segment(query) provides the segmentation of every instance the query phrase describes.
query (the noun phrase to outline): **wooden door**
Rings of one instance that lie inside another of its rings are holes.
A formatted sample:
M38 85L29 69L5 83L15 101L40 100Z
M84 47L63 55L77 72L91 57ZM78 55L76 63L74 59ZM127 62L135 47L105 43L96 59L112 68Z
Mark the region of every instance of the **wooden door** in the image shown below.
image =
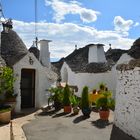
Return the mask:
M28 108L35 107L35 70L33 69L22 69L21 74L21 108Z

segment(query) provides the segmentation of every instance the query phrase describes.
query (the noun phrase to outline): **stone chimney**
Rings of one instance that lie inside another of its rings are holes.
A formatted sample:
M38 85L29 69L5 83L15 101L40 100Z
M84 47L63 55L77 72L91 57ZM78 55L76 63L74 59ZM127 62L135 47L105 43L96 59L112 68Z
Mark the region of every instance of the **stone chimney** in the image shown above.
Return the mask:
M88 59L88 63L91 63L96 62L94 63L106 62L106 59L103 46L105 45L102 44L93 44L89 45Z
M49 42L51 42L51 40L41 40L39 41L40 45L40 54L39 59L42 65L46 67L50 68L50 57L49 46Z

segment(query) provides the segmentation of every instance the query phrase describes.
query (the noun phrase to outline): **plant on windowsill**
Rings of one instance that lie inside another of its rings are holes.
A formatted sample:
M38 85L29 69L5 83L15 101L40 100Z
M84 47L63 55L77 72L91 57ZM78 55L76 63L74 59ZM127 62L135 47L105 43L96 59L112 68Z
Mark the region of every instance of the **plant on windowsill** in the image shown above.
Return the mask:
M110 109L114 110L115 106L115 101L112 97L112 95L111 91L103 91L101 94L103 95L101 96L100 97L96 102L96 106L99 110L100 119L103 120L108 120L110 111Z

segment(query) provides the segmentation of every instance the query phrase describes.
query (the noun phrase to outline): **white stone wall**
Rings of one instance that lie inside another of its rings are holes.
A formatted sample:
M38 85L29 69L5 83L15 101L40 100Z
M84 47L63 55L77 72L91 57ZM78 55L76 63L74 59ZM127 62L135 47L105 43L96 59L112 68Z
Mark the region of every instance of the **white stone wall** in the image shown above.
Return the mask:
M129 135L131 135L137 139L140 140L140 67L135 67L135 69L134 70L118 71L117 80L117 84L116 99L115 118L115 125L117 126Z
M94 88L98 88L99 84L99 83L103 82L107 84L108 88L113 92L113 98L115 98L116 93L117 77L116 65L123 63L126 64L132 59L132 57L126 54L123 54L118 61L112 68L112 70L104 73L77 73L73 72L67 64L67 63L64 62L63 67L62 65L61 72L62 82L67 82L65 81L64 80L64 75L66 75L65 72L65 68L67 71L68 83L71 85L77 85L79 90L78 89L77 95L80 95L82 91L82 89L86 84L89 88L89 90L92 90ZM88 47L91 48L91 50L89 52L94 52L96 49L96 46L92 46L94 47ZM97 56L95 55L93 55L93 53L92 54L93 56ZM92 49L95 49L94 51ZM100 51L103 52L105 51ZM103 48L102 46L101 48Z
M89 91L91 91L95 88L98 88L99 87L99 83L103 82L107 84L108 88L114 93L112 94L115 94L116 86L114 83L115 82L114 77L114 76L111 71L104 73L74 73L69 67L66 63L64 63L61 69L61 72L62 82L64 82L66 81L63 81L64 73L64 69L66 68L68 72L68 83L69 85L73 85L78 86L78 92L76 94L79 96L81 96L81 93L84 86L88 86L89 87Z
M61 74L62 82L67 82L69 83L67 84L75 85L76 81L75 83L75 77L76 79L75 74L73 71L72 72L69 66L68 67L67 63L64 62L64 63L61 69ZM66 75L68 80L69 81L66 81ZM67 75L66 73L67 70Z
M121 63L125 64L129 64L127 63L133 58L126 53L124 54L123 54L114 66L113 65L111 72L112 70L112 79L113 77L112 85L115 89L115 91L116 91L117 81L117 73L116 66L119 64L123 64ZM115 94L113 95L114 97L115 99ZM116 93L116 92L115 92L115 93Z
M14 72L14 73L16 80L14 86L14 92L19 95L17 97L16 108L16 112L20 112L21 110L21 93L20 88L21 74L21 70L24 69L35 69L35 107L38 108L42 106L47 104L47 94L48 94L46 90L47 89L50 87L51 83L48 78L46 73L46 69L43 67L32 53L28 53L27 55L23 57L20 61L13 66ZM29 57L31 57L34 62L32 66L29 62Z
M99 83L104 82L102 83L106 83L107 87L113 92L114 95L115 93L115 88L113 82L114 82L113 79L111 71L110 72L102 73L79 73L75 75L75 79L76 79L75 83L77 84L78 88L79 89L77 94L80 95L81 95L82 90L84 86L88 86L89 87L89 91L92 91L95 87L96 89L99 88Z

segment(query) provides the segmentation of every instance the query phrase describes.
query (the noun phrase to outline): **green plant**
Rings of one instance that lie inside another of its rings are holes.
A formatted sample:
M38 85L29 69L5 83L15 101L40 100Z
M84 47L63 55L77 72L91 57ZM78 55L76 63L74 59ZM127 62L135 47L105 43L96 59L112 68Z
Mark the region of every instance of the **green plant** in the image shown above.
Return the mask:
M115 101L112 97L112 93L109 91L104 91L103 93L102 91L102 96L100 96L100 97L96 102L95 104L97 105L95 106L101 110L105 110L106 111L110 109L114 109L115 105Z
M81 106L82 112L85 117L90 117L91 109L89 99L88 91L88 87L86 85L83 89L82 93L81 102Z
M11 111L11 107L6 107L8 108L2 108L0 109L0 113L5 113L3 112Z
M10 96L14 95L13 90L13 84L15 80L14 76L13 75L13 70L11 68L7 67L1 67L0 70L1 71L3 72L0 74L0 85L1 83L0 90L0 94L5 94L6 93L10 95L8 96L12 95Z
M64 89L63 87L53 87L48 90L51 94L49 98L48 99L48 106L51 101L58 102L62 103L63 99L63 95Z
M71 94L71 91L68 85L66 83L65 89L64 87L64 91L63 104L65 106L70 106L71 104L70 98Z
M88 87L86 85L83 89L82 93L81 102L81 108L89 108L90 106L88 94Z
M71 102L73 107L78 107L80 102L80 98L78 97L79 96L73 95L71 97Z

